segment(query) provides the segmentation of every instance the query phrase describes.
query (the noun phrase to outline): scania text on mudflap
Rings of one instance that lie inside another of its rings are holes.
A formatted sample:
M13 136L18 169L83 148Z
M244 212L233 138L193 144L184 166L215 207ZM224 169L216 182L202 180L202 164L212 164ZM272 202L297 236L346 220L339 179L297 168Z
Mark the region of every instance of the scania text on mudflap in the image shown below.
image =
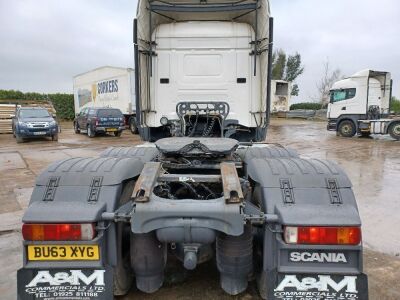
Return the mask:
M255 280L261 297L265 299L368 299L367 277L363 274L361 222L351 183L341 167L330 161L301 158L295 151L279 145L264 143L269 120L272 42L273 25L267 0L236 2L200 2L192 0L174 3L143 0L138 3L138 13L135 21L136 109L138 130L143 140L155 142L132 147L109 148L96 158L70 158L52 164L37 178L29 206L23 218L23 267L18 274L18 299L110 299L114 296L127 294L133 285L143 293L156 293L163 285L166 266L175 256L185 269L195 272L199 264L215 259L220 278L220 286L227 294L236 295L245 291L249 281Z

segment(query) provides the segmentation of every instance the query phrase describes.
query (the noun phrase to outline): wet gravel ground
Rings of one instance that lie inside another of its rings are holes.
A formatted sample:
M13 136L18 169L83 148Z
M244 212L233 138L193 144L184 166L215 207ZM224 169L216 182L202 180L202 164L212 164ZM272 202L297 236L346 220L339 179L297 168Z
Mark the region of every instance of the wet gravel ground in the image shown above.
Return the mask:
M371 138L360 138L356 137L348 139L337 137L335 133L325 131L326 123L300 120L273 119L269 130L267 142L278 143L295 149L304 157L334 160L345 169L353 183L363 224L363 240L367 249L364 256L365 270L369 277L369 285L370 299L400 299L400 216L400 143L383 136L375 136ZM35 178L49 163L66 158L95 156L110 146L127 146L141 143L140 138L127 131L119 138L112 136L104 136L91 139L84 135L74 135L71 123L63 123L58 143L43 139L31 141L18 145L12 135L0 134L0 271L0 299L16 299L16 271L22 264L21 254L20 219L28 203ZM124 299L258 299L254 284L250 284L249 289L244 293L236 297L227 296L219 287L219 277L214 263L210 262L199 267L193 272L184 272L180 265L170 265L163 288L155 294L147 295L134 290Z

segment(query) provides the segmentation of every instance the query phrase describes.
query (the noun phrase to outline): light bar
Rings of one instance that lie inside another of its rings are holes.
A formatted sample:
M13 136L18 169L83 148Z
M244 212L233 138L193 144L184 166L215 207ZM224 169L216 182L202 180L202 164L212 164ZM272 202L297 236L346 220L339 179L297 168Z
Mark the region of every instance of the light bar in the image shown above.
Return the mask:
M84 241L92 240L95 236L96 233L94 224L23 224L22 229L22 233L24 240L29 241L73 241L86 240Z
M287 226L284 230L284 239L286 243L291 244L299 244L322 245L358 245L361 241L361 231L360 227L297 227Z

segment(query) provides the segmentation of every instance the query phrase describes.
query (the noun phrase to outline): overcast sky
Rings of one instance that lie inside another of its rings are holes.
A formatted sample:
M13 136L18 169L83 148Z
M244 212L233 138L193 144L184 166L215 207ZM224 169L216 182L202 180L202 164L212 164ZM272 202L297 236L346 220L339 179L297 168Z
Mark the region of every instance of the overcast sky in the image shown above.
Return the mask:
M132 20L136 11L136 0L109 1L101 0L20 0L16 1L0 0L0 89L16 89L24 91L51 92L72 92L72 76L103 65L134 67L132 37ZM348 75L365 68L390 71L394 80L394 94L400 97L400 0L338 0L332 1L310 0L271 0L271 8L275 21L275 48L281 48L290 54L297 51L302 55L305 71L298 81L301 92L298 100L308 101L316 95L316 81L321 77L324 61L329 60L332 68L340 68L343 74Z

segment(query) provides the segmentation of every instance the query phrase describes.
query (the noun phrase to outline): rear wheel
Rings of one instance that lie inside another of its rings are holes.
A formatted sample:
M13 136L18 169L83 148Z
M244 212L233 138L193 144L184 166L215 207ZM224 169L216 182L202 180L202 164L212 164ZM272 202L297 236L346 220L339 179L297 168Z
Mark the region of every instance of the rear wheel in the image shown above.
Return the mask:
M132 285L133 279L133 272L130 263L130 225L122 222L118 222L116 226L117 236L117 264L114 268L114 295L121 296L127 294L130 289ZM134 188L135 182L130 180L129 182L125 183L121 194L118 206L120 207L130 201L131 196Z
M58 141L58 134L54 134L53 136L52 134L52 141Z
M118 132L114 132L114 134L116 137L120 137L122 133L122 131L116 131Z
M79 126L77 122L74 122L74 132L77 134L81 133L80 132Z
M87 134L89 138L91 138L95 137L95 133L92 129L90 125L87 127Z
M342 137L352 137L356 134L356 130L355 125L352 121L346 120L344 121L342 121L339 126L338 131Z
M392 138L398 140L400 140L400 122L395 122L397 123L393 123L389 128L389 133Z

